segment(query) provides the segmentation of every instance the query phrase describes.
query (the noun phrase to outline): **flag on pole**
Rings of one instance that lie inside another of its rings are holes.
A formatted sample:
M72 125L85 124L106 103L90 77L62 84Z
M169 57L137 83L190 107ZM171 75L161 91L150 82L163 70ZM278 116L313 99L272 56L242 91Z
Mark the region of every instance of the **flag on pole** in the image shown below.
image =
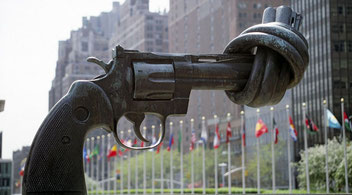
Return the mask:
M329 121L326 121L328 125L327 126L331 128L340 129L342 128L340 124L336 118L328 108L327 110L327 120Z
M99 147L100 146L96 145L92 152L89 156L89 158L91 158L95 156L99 155Z
M138 140L136 139L138 138L134 138L133 145L133 147L137 147Z
M173 144L174 144L174 140L173 133L171 133L169 141L169 144L167 148L167 151L170 151Z
M275 120L273 117L273 123L274 129L273 130L275 134L275 139L274 143L277 144L278 142L278 137L279 131Z
M255 135L258 138L263 134L268 132L268 129L265 123L259 118L259 119L256 124Z
M117 145L115 145L117 144L113 145L111 149L110 148L109 152L107 156L109 161L111 157L113 157L117 156Z
M226 143L229 143L230 142L229 138L230 139L231 136L232 138L231 124L229 121L227 126L226 133Z
M201 138L199 138L203 141L204 147L206 145L207 139L208 137L205 125L202 125L202 127Z
M290 115L289 118L289 124L290 122L289 129L289 133L293 140L296 141L297 141L297 132L293 123L293 121Z
M213 145L214 149L217 149L220 145L220 137L219 130L219 126L220 125L216 124L215 132Z
M246 146L246 138L245 127L245 123L243 120L242 134L242 145L245 146Z
M161 148L163 144L163 142L161 142L157 147L156 154L158 154L159 153ZM159 131L159 140L161 136L161 131Z
M178 151L181 152L181 148L182 134L182 130L180 130L178 134Z
M191 141L189 150L192 151L194 150L194 148L196 140L196 134L194 129L192 129L191 137Z
M140 147L144 147L144 142L142 140Z
M127 151L124 147L120 147L120 150L119 148L118 153L119 157L123 156L123 153ZM120 140L122 144L125 144L125 141L122 139Z
M350 121L349 121L346 113L344 111L343 115L344 113L344 123L346 130L352 131Z
M90 162L90 159L88 154L87 151L86 147L84 147L83 152L83 158L88 162Z
M308 132L313 133L315 133L319 131L318 127L317 127L313 121L306 115L305 122Z
M20 168L19 175L22 176L24 175L25 163L23 163L23 164Z

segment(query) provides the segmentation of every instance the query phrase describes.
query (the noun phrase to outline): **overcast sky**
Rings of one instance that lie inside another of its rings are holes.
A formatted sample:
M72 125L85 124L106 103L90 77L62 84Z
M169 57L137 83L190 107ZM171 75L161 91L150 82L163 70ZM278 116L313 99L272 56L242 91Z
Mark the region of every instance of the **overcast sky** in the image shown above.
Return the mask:
M40 125L48 112L48 92L51 86L51 82L54 77L56 63L58 51L58 41L68 39L71 31L80 27L83 16L95 16L104 11L110 11L112 7L112 0L0 0L0 99L6 99L5 111L0 114L0 129L3 133L3 158L12 158L12 152L25 146L30 145ZM150 0L150 9L153 11L168 9L168 4L169 0ZM119 0L121 3L125 0Z

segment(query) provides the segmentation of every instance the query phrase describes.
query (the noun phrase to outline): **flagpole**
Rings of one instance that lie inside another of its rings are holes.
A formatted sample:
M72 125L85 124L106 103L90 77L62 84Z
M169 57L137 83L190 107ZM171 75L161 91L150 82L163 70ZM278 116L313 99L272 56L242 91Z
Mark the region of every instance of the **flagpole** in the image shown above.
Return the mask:
M99 154L96 158L96 183L97 181L96 189L95 193L96 191L96 195L98 195L98 188L99 174L99 163L100 165L99 160ZM99 145L100 137L101 136L97 136L97 145ZM99 149L100 151L100 148Z
M204 141L203 140L202 154L203 160L202 158L203 168L202 166L203 170L202 169L203 173L203 194L206 194L206 189L205 191L206 186L206 182L205 171L205 148L206 146ZM205 118L203 115L202 120L202 125L204 129L205 127Z
M122 153L120 163L120 194L122 195L123 193L124 188L123 183L123 161L124 155L122 151L121 151ZM125 133L122 131L120 131L121 135L121 139L124 139L123 134ZM114 186L114 193L116 193L115 184ZM116 182L115 183L116 185Z
M109 160L108 158L107 169L107 176L108 180L106 181L108 181L107 186L107 188L109 192L111 191L110 178L110 173L111 169L110 171L111 165L111 161L110 163L111 159L111 156ZM109 151L111 147L110 139L111 135L110 133L107 135L108 147L107 147Z
M328 146L327 129L327 111L327 104L326 100L323 100L324 116L324 122L323 120L324 126L324 134L325 150L325 163L326 179L326 192L329 193L329 176L328 159Z
M227 144L227 148L228 160L228 172L230 173L231 170L231 144L230 140ZM230 174L228 176L228 194L231 194L231 174ZM227 113L227 122L229 123L231 118L231 114L229 113ZM229 131L227 129L226 129L226 131ZM226 137L227 136L227 132L226 133Z
M173 160L172 151L172 147L170 147L170 193L173 194ZM173 124L174 123L170 122L170 136L171 136L173 129Z
M136 187L135 194L137 195L138 193L138 152L136 149L135 154L135 189Z
M154 192L155 188L155 184L154 186L155 178L155 169L154 165L155 167L154 163L155 165L154 160L154 151L152 151L152 194L154 195L155 191ZM154 142L155 132L155 125L152 125L152 140L153 140L152 142ZM153 144L155 143L151 143Z
M160 149L161 151L160 150L161 155L160 153L161 157L161 164L160 162L161 166L160 174L161 176L161 194L165 193L164 192L164 185L163 170L163 149L162 145ZM162 124L160 124L160 131L161 133L163 129L162 128ZM164 142L160 143L163 144L163 143Z
M181 173L180 171L181 180L180 178L181 186L181 194L184 194L184 180L183 176L184 178L183 163L183 120L181 120L180 123L181 139L181 143L180 141L181 145L180 148L181 158L180 156L181 164L180 168L181 170L180 169Z
M271 141L272 157L272 190L274 194L276 190L276 189L275 166L275 150L274 145L276 133L276 129L273 128L275 128L273 122L274 124L274 107L272 107L270 108L271 122Z
M246 194L245 185L246 187L245 180L245 170L246 172L245 163L245 148L244 141L246 140L243 140L244 136L244 111L242 111L240 112L241 116L241 138L242 142L241 145L242 157L241 161L242 159L242 194Z
M194 151L193 151L189 152L191 153L191 185L192 189L191 190L191 194L194 194ZM191 131L195 130L194 129L194 120L192 117L191 122ZM194 148L192 149L194 150Z
M292 192L292 178L291 161L291 145L290 132L289 128L290 130L289 114L289 105L286 105L286 110L288 123L287 140L288 159L288 168L289 190L290 195Z
M217 159L218 161L217 157L218 159L217 154L217 150L216 148L212 149L214 150L214 167L215 171L214 169L215 173L215 194L218 194L218 176L217 163L218 165ZM214 115L215 126L216 124L217 126L217 115ZM214 137L216 137L217 136L215 132Z
M104 139L105 139L105 135L102 135L102 152L103 150L102 159L102 178L101 176L102 185L101 183L102 189L102 194L104 195L105 193L105 184L104 180L105 182L104 176L105 178L105 160L106 156L105 152L106 152L105 148L105 144Z
M94 188L93 186L94 170L94 166L93 159L94 161L93 155L90 160L91 162L91 168L90 166L91 170L91 185L90 187L92 193ZM93 152L94 148L94 137L91 137L91 153Z
M87 177L89 178L90 167L89 164L90 166L90 161L89 157L90 153L90 147L89 143L90 139L88 137L86 140L86 155L85 159L86 163L86 167ZM86 183L87 187L88 186L87 184L87 180ZM88 159L87 157L88 155ZM88 160L89 158L89 162Z
M307 146L308 148L307 137L307 130L304 130L304 139L305 155L306 172L306 179L307 189L307 193L310 193L310 183L309 174L308 157L308 151ZM305 120L306 110L306 103L303 102L302 105L303 120L303 124ZM302 125L304 126L304 124Z
M342 120L343 139L344 153L344 157L345 173L345 189L346 193L349 193L348 175L347 159L346 148L346 138L345 131L346 127L345 129L344 112L344 98L341 98L341 112Z
M261 190L260 181L260 155L259 151L260 153L259 141L260 137L259 136L256 140L257 152L257 193L260 194L260 188ZM259 120L260 110L261 109L257 109L257 121Z
M130 193L131 191L131 166L130 162L131 152L130 150L126 151L128 152L127 158L128 158L127 164L128 162L128 183L127 181L128 187L128 194L132 194ZM131 129L128 129L128 136L130 140L131 138ZM130 141L132 141L131 139Z
M146 152L144 149L143 154L144 159L143 170L143 194L146 195ZM144 133L143 131L144 137L146 137L146 128L147 130L146 126L143 127Z

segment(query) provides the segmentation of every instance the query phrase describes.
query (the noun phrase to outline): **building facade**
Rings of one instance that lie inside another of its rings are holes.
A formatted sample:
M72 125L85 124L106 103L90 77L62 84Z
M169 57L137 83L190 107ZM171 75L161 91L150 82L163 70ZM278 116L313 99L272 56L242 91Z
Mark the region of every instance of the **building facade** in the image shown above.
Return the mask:
M302 103L305 102L307 106L306 111L307 116L317 124L319 132L315 134L308 134L308 146L324 143L323 122L323 99L327 99L327 107L341 123L341 112L340 99L344 97L345 111L348 115L352 113L352 90L352 58L349 57L352 50L352 2L347 0L320 0L306 1L298 0L291 3L292 8L303 14L303 21L301 29L308 42L310 59L308 68L300 84L293 89L293 115L296 126L299 132L303 132L304 128L303 123ZM299 133L297 142L295 145L295 155L297 161L299 158L299 153L304 147L303 133ZM341 134L340 130L329 128L327 137L331 138ZM351 138L351 133L346 131L347 137Z
M12 194L12 190L11 185L13 178L13 165L11 160L1 159L0 160L0 194L3 195L10 195Z
M14 151L12 155L13 167L14 172L13 173L13 181L12 179L13 193L16 194L20 194L21 186L21 180L20 171L22 167L21 167L25 162L30 150L30 146L23 146L22 149Z

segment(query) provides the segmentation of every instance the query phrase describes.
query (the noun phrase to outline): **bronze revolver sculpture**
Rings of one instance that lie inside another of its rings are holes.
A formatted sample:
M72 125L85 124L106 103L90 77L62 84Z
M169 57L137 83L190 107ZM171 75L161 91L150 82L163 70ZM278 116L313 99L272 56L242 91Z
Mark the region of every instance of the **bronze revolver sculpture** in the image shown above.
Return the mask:
M113 59L107 64L95 58L89 58L88 61L98 64L105 70L105 74L88 81L77 81L73 83L69 91L52 109L40 127L34 139L26 165L23 180L23 194L86 194L83 165L82 152L86 134L92 129L101 128L113 133L116 140L121 146L129 148L121 143L117 133L116 128L119 119L124 116L135 125L134 131L137 137L144 142L148 142L140 132L140 126L146 114L153 114L159 117L164 126L167 115L186 115L190 93L192 89L224 90L232 102L255 107L276 104L281 100L286 90L295 86L302 78L309 59L307 41L298 31L301 20L301 16L292 11L289 7L282 6L277 8L267 8L263 15L263 24L252 26L243 32L229 43L222 54L199 55L177 54L146 53L133 50L126 50L118 45L113 51ZM155 145L142 148L130 148L132 149L149 149L160 144L166 132L163 127L161 136Z

